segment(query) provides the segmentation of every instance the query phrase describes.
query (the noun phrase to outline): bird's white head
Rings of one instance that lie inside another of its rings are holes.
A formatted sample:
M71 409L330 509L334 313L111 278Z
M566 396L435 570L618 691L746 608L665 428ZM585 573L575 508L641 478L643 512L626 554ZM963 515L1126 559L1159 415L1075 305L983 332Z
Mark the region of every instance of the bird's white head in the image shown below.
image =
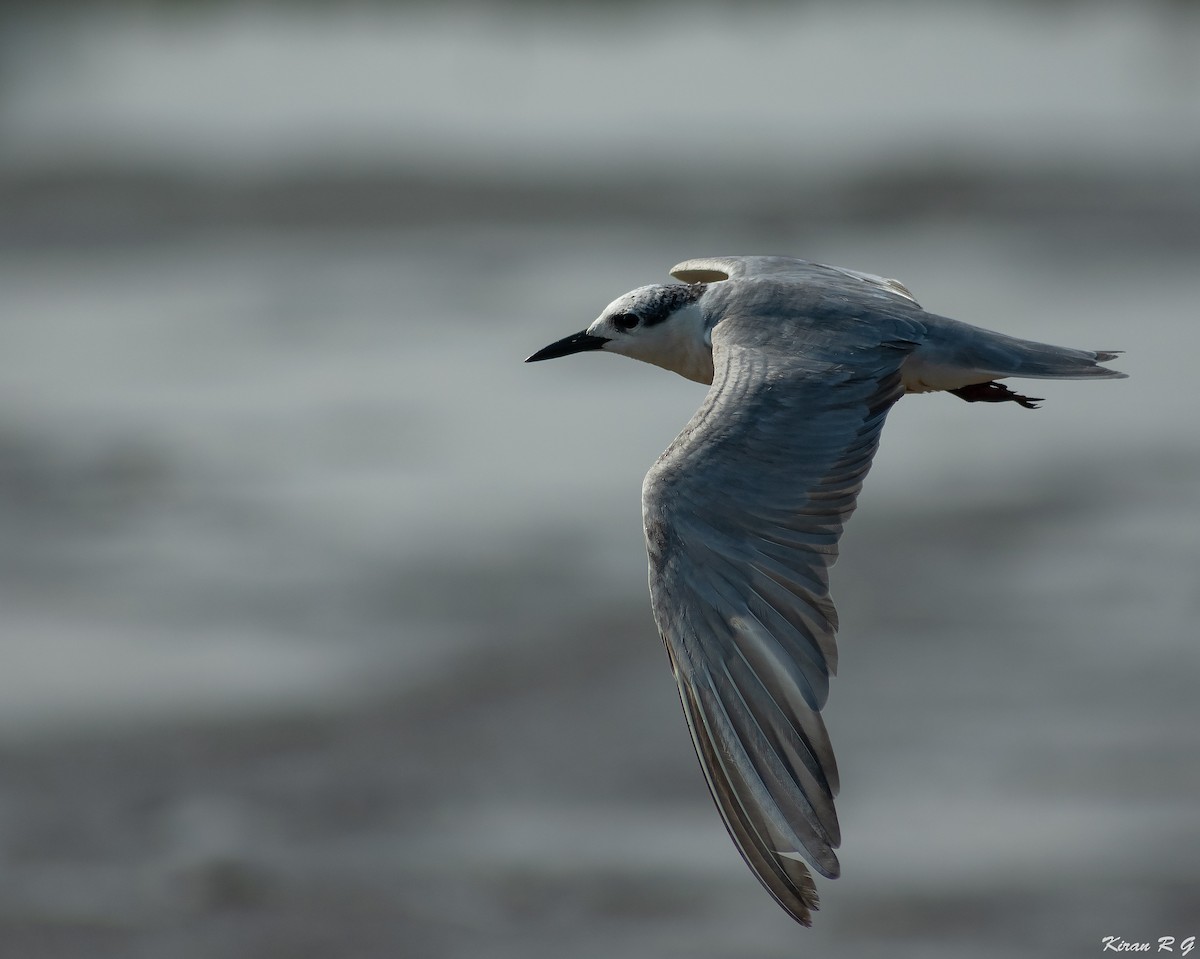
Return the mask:
M706 289L705 284L671 284L640 287L614 300L587 329L558 341L528 357L527 363L588 351L600 350L620 354L656 365L698 382L710 384L713 377L710 329L700 303Z

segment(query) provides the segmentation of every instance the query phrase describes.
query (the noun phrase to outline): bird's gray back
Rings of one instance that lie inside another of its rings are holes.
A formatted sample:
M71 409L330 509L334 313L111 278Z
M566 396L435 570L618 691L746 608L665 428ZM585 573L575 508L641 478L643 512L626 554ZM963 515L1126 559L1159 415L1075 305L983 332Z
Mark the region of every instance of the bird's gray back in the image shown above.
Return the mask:
M726 319L737 319L739 326L736 338L739 348L773 354L806 352L819 357L843 356L868 344L890 340L918 343L926 334L922 319L928 315L916 303L840 273L806 263L814 268L811 274L778 276L771 275L734 278L708 285L701 303L710 329Z

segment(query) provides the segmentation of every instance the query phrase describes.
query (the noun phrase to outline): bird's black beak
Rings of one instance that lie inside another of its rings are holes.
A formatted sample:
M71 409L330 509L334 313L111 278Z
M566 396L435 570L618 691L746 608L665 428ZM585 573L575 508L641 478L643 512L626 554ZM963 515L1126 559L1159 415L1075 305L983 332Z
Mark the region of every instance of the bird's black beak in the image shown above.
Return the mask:
M528 357L525 362L534 362L561 357L580 352L598 350L609 341L606 337L591 335L585 331L581 331L551 344Z

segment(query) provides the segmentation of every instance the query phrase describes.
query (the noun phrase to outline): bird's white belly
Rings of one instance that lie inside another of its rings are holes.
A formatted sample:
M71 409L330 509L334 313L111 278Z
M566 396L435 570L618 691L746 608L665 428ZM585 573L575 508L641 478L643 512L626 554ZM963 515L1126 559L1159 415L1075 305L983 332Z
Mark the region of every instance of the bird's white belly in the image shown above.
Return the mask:
M966 386L985 382L997 378L981 371L960 366L931 362L915 352L905 359L900 370L904 387L907 393L920 393L934 391L959 389Z

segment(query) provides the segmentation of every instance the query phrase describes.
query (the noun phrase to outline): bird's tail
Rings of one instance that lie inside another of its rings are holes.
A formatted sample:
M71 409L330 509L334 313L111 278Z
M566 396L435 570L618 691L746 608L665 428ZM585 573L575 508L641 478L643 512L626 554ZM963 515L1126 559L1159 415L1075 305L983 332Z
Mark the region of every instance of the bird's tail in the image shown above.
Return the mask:
M1127 374L1098 365L1117 358L1119 351L1089 351L1056 346L1009 336L941 317L930 317L934 322L927 323L929 336L919 349L927 362L939 366L950 366L979 374L980 380L1007 377L1059 379L1092 378L1123 378Z
M1119 355L1113 351L1088 351L1056 346L1009 336L942 317L928 316L922 319L927 329L926 337L908 358L902 371L908 391L950 390L1007 377L1044 379L1121 378L1127 374L1099 365Z

